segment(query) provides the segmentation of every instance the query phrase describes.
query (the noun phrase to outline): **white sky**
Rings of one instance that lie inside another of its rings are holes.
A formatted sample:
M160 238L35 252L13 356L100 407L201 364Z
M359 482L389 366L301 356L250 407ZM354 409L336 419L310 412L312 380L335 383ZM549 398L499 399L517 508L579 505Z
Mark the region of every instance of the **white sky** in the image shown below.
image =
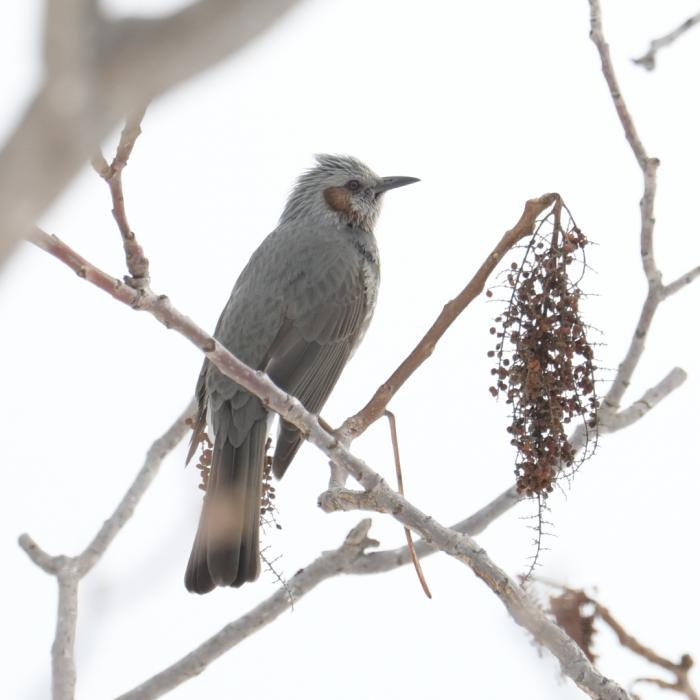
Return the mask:
M605 332L598 364L614 368L627 345L645 292L637 243L641 178L616 119L588 35L588 3L549 0L464 3L446 0L307 0L245 51L152 105L124 179L130 221L150 259L154 287L205 327L212 328L239 271L259 242L275 225L291 183L316 152L351 152L381 174L417 175L423 182L388 195L377 233L382 253L382 289L373 325L322 414L334 425L361 407L463 285L503 231L514 224L527 197L560 191L583 230L599 245L591 250L587 319ZM15 541L26 530L50 553L76 553L87 543L129 484L151 442L184 407L193 389L202 358L189 343L85 284L56 261L26 244L2 272L0 306L4 341L0 366L0 449L3 477L0 511L2 658L14 660L0 677L0 697L46 698L56 599L55 582L29 562ZM440 554L423 563L435 599L425 600L412 570L326 582L283 617L171 694L170 698L327 698L424 697L534 700L582 697L572 683L560 681L552 658L542 659L491 592L464 566ZM539 574L576 586L597 587L599 597L639 639L672 658L700 652L700 616L697 609L698 451L695 442L700 375L695 323L700 287L696 285L666 303L654 323L645 356L627 397L633 402L677 364L689 371L688 383L636 426L606 439L567 492L552 499L552 532ZM241 590L221 589L203 598L187 594L181 581L200 508L196 469L183 470L184 446L171 456L134 518L81 588L78 636L78 698L110 698L172 662L275 590L269 574ZM488 395L491 307L482 298L453 326L432 357L390 405L398 417L407 496L446 525L468 515L511 484L513 457L505 430L507 409ZM649 152L661 158L657 207L657 260L668 281L700 262L696 211L699 104L696 88L700 33L690 34L660 56L657 72L648 74L630 63L651 40L698 10L694 1L606 3L602 11L622 86ZM283 533L267 540L281 570L290 576L323 549L335 548L360 515L321 513L314 504L329 475L322 454L306 445L277 491ZM104 184L87 167L40 223L115 276L124 273L121 249ZM38 2L0 5L1 133L9 132L39 76ZM478 539L497 563L516 576L532 553L528 503L502 518ZM602 635L598 639L602 670L622 683L651 672ZM387 427L379 422L354 448L389 479L393 473ZM402 544L404 535L395 521L376 515L373 534L386 548ZM114 11L170 10L182 2L111 1ZM643 687L644 700L670 696Z

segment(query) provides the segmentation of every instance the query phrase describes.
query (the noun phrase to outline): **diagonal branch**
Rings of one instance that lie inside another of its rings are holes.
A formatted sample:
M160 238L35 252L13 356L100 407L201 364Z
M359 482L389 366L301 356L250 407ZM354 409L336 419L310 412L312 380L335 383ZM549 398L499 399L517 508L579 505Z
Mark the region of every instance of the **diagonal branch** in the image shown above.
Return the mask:
M693 27L700 22L700 11L698 13L688 18L680 25L669 33L651 41L649 48L643 56L633 60L633 62L644 67L650 71L654 69L656 65L656 55L659 50L672 44L681 36Z
M664 299L676 293L694 281L700 274L700 266L697 266L664 287Z
M388 512L402 524L418 533L441 550L465 564L496 594L515 621L526 629L560 661L563 672L591 697L607 700L629 700L629 696L622 688L595 669L574 641L546 617L515 581L499 568L471 538L447 528L422 512L402 496L388 487L382 477L364 462L349 452L336 436L326 431L316 416L310 414L298 400L282 391L263 373L246 366L217 341L171 305L167 297L154 294L149 288L137 291L125 285L115 286L118 281L88 263L57 238L36 230L34 238L35 243L81 271L83 277L100 285L111 278L111 295L147 311L163 324L177 331L200 349L221 372L258 397L264 405L298 428L305 438L322 450L332 461L347 470L375 500L379 510Z
M353 528L338 549L325 552L311 563L300 570L271 596L238 619L230 623L179 660L133 689L119 696L116 700L151 700L159 697L205 670L209 664L259 630L272 622L297 601L325 580L345 572L368 547L376 546L377 542L368 537L371 520L365 519Z
M447 303L431 327L412 351L386 381L380 386L367 404L356 414L348 418L336 432L341 440L348 443L365 431L369 426L383 415L386 407L395 394L420 365L432 354L436 344L456 319L483 290L489 276L507 253L519 240L532 234L533 228L538 217L559 199L559 194L550 193L527 201L523 212L519 220L511 230L507 231L467 285L458 296Z
M655 222L654 215L654 204L656 192L656 173L659 163L658 159L648 156L637 131L619 86L610 57L610 52L603 33L599 0L589 0L590 14L591 38L599 53L602 71L622 127L643 175L644 189L640 204L641 216L640 248L643 266L648 285L647 295L628 350L621 363L601 408L603 419L617 411L644 350L646 337L659 304L670 295L693 280L698 274L694 270L665 288L654 257L653 239Z
M693 665L693 660L688 654L684 654L679 662L674 662L662 656L643 644L626 630L617 620L608 609L596 600L591 600L595 607L596 614L610 627L617 637L621 645L650 662L676 675L676 683L661 686L670 689L677 690L687 695L690 700L699 700L697 695L689 681L688 674ZM652 683L662 684L664 682L649 678L638 679Z
M129 225L125 209L122 180L122 172L126 165L137 138L141 133L141 123L145 113L144 108L127 118L112 164L108 164L100 151L93 159L93 166L98 173L108 184L113 204L112 214L117 224L121 236L125 254L127 267L130 276L125 278L126 283L138 289L146 287L150 282L149 262Z
M121 696L118 700L149 700L160 696L177 685L201 673L208 665L263 626L269 624L285 609L284 603L290 601L289 590L281 589L271 597L237 620L228 624L221 630L184 657L137 687ZM371 552L363 548L357 554L331 570L320 562L328 553L300 571L311 575L308 579L300 580L300 573L291 579L295 602L322 581L340 574L374 574L387 572L412 562L412 558L408 546L395 549ZM511 507L511 499L519 500L514 487L479 512L452 526L451 530L472 535L478 535L494 520ZM380 506L371 492L342 490L333 494L335 508L346 510L369 510L378 511ZM416 555L421 558L438 551L437 547L423 539L415 544ZM650 408L663 398L661 384L647 392L651 403ZM362 527L367 520L357 526ZM621 429L617 425L613 430ZM670 381L670 376L663 381Z

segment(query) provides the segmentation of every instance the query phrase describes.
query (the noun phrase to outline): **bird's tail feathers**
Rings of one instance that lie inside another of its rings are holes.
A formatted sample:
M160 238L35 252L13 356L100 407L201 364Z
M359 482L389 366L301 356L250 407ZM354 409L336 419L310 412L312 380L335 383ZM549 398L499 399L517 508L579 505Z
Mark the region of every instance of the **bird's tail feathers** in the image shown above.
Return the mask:
M253 425L241 444L235 448L223 430L215 437L211 469L201 517L185 577L186 588L192 592L205 593L217 586L241 586L244 582L256 580L260 572L259 537L262 477L267 429L266 420L258 420Z

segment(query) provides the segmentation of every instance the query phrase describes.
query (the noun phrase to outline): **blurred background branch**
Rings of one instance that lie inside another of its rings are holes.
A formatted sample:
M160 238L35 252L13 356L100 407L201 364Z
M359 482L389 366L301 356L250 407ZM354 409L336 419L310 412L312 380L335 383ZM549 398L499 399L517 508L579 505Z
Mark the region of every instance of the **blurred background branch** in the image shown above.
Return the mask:
M670 32L657 38L652 40L646 53L638 58L634 59L634 63L642 66L651 72L656 66L656 55L660 49L670 46L680 37L697 24L700 20L700 11L687 19L680 25Z
M45 73L43 82L17 126L0 151L0 265L10 253L18 240L27 235L36 220L63 190L122 117L139 109L152 99L234 53L264 31L299 0L200 0L170 15L157 19L109 19L102 15L95 0L47 0L45 32Z

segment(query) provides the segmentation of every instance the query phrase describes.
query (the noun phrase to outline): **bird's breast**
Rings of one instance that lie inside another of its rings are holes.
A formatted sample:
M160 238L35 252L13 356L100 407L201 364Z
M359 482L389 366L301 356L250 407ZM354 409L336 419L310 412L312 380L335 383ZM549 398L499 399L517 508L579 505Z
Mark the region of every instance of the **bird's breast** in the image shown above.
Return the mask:
M365 296L365 315L359 330L356 342L356 348L361 341L365 334L373 315L376 304L380 280L380 265L376 245L356 239L354 244L360 259L360 277Z

